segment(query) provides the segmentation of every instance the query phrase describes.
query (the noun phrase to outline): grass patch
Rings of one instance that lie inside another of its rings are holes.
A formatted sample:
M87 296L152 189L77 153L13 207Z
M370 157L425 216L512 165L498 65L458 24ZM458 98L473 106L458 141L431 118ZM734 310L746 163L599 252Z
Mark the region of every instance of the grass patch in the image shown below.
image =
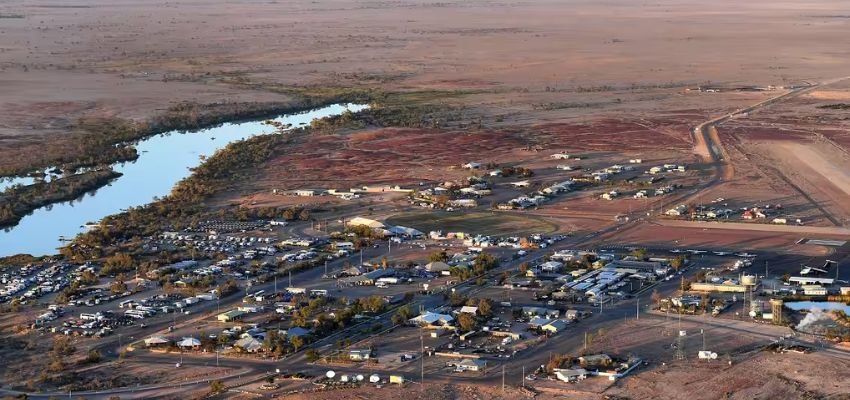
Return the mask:
M451 213L438 211L436 212L415 212L396 215L387 219L387 223L394 225L400 225L414 228L427 233L431 231L441 230L445 233L450 232L461 232L486 235L526 235L536 233L549 233L554 232L558 229L557 225L536 217L493 212L455 212Z

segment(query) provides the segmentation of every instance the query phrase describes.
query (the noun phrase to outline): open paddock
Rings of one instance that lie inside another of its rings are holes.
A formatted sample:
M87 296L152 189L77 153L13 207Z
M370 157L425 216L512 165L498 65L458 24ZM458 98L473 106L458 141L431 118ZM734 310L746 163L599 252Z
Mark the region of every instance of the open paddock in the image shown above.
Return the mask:
M463 232L471 234L494 235L506 236L511 235L519 236L537 233L543 234L557 232L559 229L557 225L537 217L500 212L448 212L436 211L434 212L416 212L394 215L387 219L388 224L412 227L423 232L437 231L450 232Z

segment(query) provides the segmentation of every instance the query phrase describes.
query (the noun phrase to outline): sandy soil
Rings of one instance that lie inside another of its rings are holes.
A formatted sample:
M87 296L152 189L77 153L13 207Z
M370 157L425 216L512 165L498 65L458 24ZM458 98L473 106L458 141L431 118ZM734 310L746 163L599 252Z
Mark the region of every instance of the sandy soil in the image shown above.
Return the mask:
M687 321L678 322L674 317L669 321L654 319L627 322L605 333L601 340L593 344L593 348L615 354L634 354L650 361L649 369L642 369L604 391L604 395L618 395L636 399L673 399L686 398L701 399L798 398L814 394L830 396L848 391L847 383L839 379L849 362L816 353L801 355L790 354L781 355L756 351L759 346L769 343L769 339L739 332L733 329ZM685 330L688 334L683 343L688 360L676 361L671 345L676 339L673 334L679 330ZM710 362L696 360L696 352L704 347L701 331L706 332L705 348L718 354L718 360ZM819 365L825 368L806 368L801 365Z
M850 229L838 227L823 227L809 226L787 225L760 223L751 223L741 222L741 223L685 221L679 220L661 220L657 222L664 226L702 228L703 230L710 229L755 231L785 233L791 233L799 235L817 235L837 237L841 238L850 236Z
M620 0L603 4L592 1L560 2L495 3L483 0L432 3L419 1L379 2L344 0L318 2L303 0L282 2L205 0L189 3L129 0L83 0L68 6L12 0L0 4L0 80L5 88L0 95L0 149L38 141L45 134L66 132L69 123L84 115L108 115L144 119L176 101L273 101L287 98L271 91L281 86L312 84L378 87L390 90L429 89L445 90L472 89L484 92L457 101L506 115L505 123L537 124L593 114L631 110L642 113L662 108L694 111L729 107L746 94L682 94L683 87L700 83L775 85L844 74L846 55L836 50L834 38L843 36L842 2L835 0L752 5L726 0L708 3L689 0L663 0L644 4ZM778 56L772 43L783 43L782 57ZM686 139L684 130L674 134Z
M801 163L831 182L838 189L846 194L850 194L850 167L848 167L848 159L847 155L834 151L830 151L818 148L809 144L797 143L780 143L777 150L780 151L780 156L789 157L795 157Z
M846 381L838 378L848 366L847 361L840 361L817 354L805 355L777 355L765 353L760 353L731 366L701 363L695 361L680 365L676 364L666 368L658 368L634 376L623 381L618 388L610 390L606 393L622 395L637 399L676 399L686 397L690 399L741 399L764 398L816 398L820 396L840 396L847 393ZM808 368L804 365L818 365L818 368Z
M656 223L640 225L634 228L616 233L604 238L606 243L615 244L645 245L649 246L712 249L722 250L729 249L744 251L753 250L766 250L814 256L821 256L827 254L827 250L814 246L795 245L798 240L811 234L800 232L795 233L782 231L780 226L760 224L716 223L707 223L673 220L661 220ZM764 230L750 229L764 227Z
M520 399L531 398L528 393L514 388L509 388L504 392L499 388L493 387L445 384L427 384L423 386L410 384L403 387L393 386L382 388L377 388L365 386L357 389L319 392L313 392L284 396L279 398L290 400L314 400L370 399L377 398L391 398L402 396L407 399L438 400Z
M850 93L845 91L835 90L818 90L808 93L806 96L814 99L823 100L837 101L850 100Z

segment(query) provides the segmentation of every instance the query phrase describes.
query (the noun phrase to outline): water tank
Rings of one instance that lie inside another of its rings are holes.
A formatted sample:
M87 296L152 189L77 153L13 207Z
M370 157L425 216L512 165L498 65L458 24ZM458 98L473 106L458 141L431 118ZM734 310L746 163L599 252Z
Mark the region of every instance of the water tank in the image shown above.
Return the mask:
M743 286L755 286L756 284L756 276L752 275L743 275L741 281Z
M750 311L753 312L759 313L763 312L764 304L763 300L761 300L755 299L757 300L752 300L750 307Z

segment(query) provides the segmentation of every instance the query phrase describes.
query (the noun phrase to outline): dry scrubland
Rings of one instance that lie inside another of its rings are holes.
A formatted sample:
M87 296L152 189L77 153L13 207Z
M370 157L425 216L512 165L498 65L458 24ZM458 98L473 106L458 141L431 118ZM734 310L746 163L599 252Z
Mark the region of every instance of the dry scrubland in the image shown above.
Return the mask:
M592 1L564 2L291 1L283 2L250 1L235 3L212 0L192 2L82 0L72 4L36 3L13 0L0 4L0 76L4 89L0 96L0 146L3 163L26 162L26 150L38 149L44 143L60 143L81 116L101 116L146 119L179 102L284 102L293 100L286 88L307 85L366 87L387 90L471 90L480 92L447 101L476 108L488 124L531 126L599 116L636 120L665 118L661 143L677 148L688 137L683 128L694 119L747 102L750 95L682 96L683 86L709 82L728 84L782 84L842 75L846 53L836 48L834 39L847 32L840 0L753 5L730 1L711 2L677 1L596 3ZM567 132L574 130L569 124L561 126Z
M842 377L849 362L820 354L777 354L759 349L769 342L770 338L751 335L734 330L683 322L680 329L687 331L689 336L684 342L688 360L675 361L671 345L675 340L674 334L680 327L672 317L670 323L662 324L656 322L632 321L617 328L607 334L600 346L617 349L623 353L654 354L653 364L649 369L616 384L606 390L604 394L632 398L750 399L755 398L845 398L849 388ZM702 348L702 337L699 330L706 331L706 349L718 353L718 360L709 362L696 360L696 352Z

